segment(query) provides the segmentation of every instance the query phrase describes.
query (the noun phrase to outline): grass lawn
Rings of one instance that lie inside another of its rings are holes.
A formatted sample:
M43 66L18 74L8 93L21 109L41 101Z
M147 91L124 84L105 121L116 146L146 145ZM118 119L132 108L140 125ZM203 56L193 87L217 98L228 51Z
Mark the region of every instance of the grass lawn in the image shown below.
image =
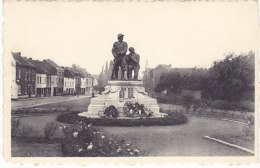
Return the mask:
M33 143L21 142L23 141L13 139L11 142L11 153L12 157L58 157L62 156L61 149L61 145L58 143L43 143L31 142Z
M86 97L88 98L79 99L68 101L56 103L43 105L39 106L36 107L41 108L47 109L50 108L63 108L70 109L72 111L86 111L88 110L88 106L90 102L90 98Z

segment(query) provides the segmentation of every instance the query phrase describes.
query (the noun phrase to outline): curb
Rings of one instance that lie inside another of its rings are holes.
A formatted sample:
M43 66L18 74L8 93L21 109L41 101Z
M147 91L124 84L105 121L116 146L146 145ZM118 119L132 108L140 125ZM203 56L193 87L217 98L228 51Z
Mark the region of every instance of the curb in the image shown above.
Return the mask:
M206 137L206 139L214 141L230 147L243 151L251 154L255 155L254 151L251 150L237 145L229 143L225 141L215 138L208 136L204 136L205 139Z

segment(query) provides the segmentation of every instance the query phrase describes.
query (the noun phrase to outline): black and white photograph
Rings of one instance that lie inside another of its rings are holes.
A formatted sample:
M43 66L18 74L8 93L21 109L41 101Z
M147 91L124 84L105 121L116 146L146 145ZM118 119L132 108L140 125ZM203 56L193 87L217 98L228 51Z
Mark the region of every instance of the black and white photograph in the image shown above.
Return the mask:
M216 163L220 162L233 163L252 163L258 161L258 108L259 68L258 64L259 30L258 6L257 1L204 1L134 2L99 2L81 1L77 2L61 1L46 2L42 1L13 1L5 0L3 4L4 23L3 27L4 105L4 154L8 160L20 163L55 163L55 159L60 163L85 163L84 159L99 159L98 163L102 163L102 158L114 159L115 163L124 163L119 160L135 158L136 163L143 160L153 164L162 158L174 163L176 158L180 158L183 162L200 162Z

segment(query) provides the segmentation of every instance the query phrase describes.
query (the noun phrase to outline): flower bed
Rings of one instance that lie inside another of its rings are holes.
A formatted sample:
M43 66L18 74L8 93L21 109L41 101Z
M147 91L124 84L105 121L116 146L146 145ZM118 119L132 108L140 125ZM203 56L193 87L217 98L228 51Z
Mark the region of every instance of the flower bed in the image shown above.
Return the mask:
M87 124L81 121L71 125L66 125L59 128L63 130L65 136L64 140L61 145L62 151L62 155L68 157L95 157L100 157L100 156L104 157L127 156L140 156L140 149L134 148L132 144L127 144L124 140L120 140L115 137L106 137L103 133L92 127L92 124Z
M172 113L168 116L161 118L132 118L128 119L126 118L122 119L116 118L90 118L77 116L79 112L76 113L70 113L62 114L57 117L57 121L64 123L71 124L76 123L81 121L87 124L91 123L96 126L148 126L159 125L157 126L164 125L178 125L183 124L187 122L187 117L180 113Z

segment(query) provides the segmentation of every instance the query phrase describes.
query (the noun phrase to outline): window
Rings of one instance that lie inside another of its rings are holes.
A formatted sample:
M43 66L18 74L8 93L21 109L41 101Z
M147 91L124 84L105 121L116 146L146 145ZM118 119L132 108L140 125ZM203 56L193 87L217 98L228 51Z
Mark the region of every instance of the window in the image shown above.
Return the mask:
M31 70L29 69L28 77L28 81L31 81Z
M34 73L32 71L31 76L31 80L34 81Z
M18 78L21 79L21 69L19 69L18 72Z
M28 75L26 71L25 74L25 81L27 81Z
M35 92L35 88L36 87L32 86L32 93L34 96Z
M21 85L18 85L18 94L21 95L22 94L21 89Z
M39 83L39 77L38 75L36 80L38 81L36 81L38 85Z
M60 81L60 77L59 80L59 85L61 82Z
M41 83L41 77L39 77L40 81L40 85Z
M28 87L26 85L24 89L25 89L25 94L28 94Z

